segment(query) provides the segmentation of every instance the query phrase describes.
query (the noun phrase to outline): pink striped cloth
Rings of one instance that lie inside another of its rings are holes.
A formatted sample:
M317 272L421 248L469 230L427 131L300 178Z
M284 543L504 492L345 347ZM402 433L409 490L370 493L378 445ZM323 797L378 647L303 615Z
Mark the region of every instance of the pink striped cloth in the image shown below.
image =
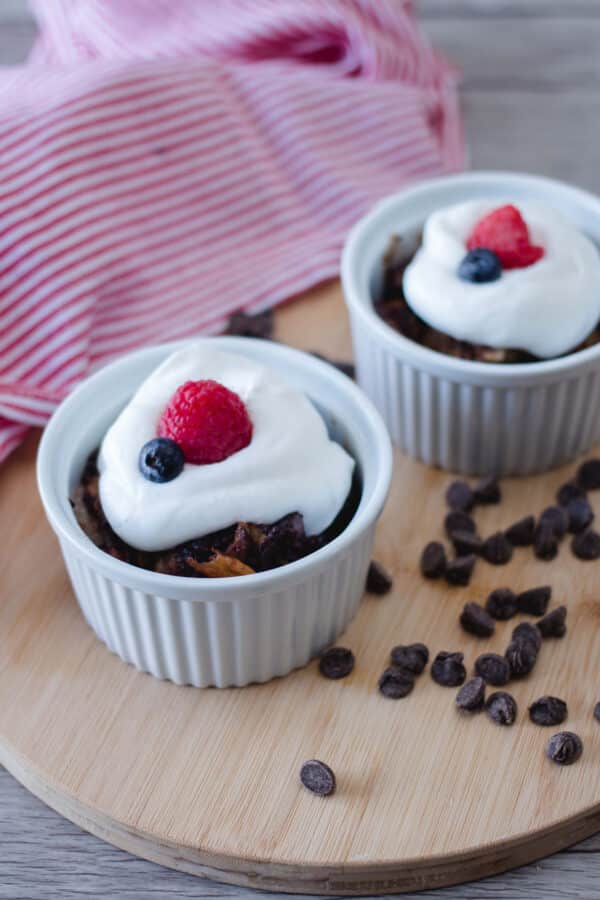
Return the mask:
M82 377L112 357L143 344L220 330L232 310L262 310L337 274L340 246L349 227L374 201L412 179L457 170L464 162L455 73L419 33L408 4L399 0L48 0L31 0L41 31L28 66L0 74L0 461L21 442L29 425L43 425L55 406Z

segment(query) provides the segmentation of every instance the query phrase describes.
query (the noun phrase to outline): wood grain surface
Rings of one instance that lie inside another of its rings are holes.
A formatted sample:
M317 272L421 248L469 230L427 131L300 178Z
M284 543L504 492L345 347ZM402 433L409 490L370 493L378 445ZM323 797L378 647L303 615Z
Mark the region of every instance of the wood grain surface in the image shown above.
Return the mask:
M592 662L600 657L598 564L576 561L565 542L553 564L535 560L530 549L517 550L511 565L501 569L479 561L471 586L462 589L423 580L417 568L420 551L427 539L441 538L448 476L397 454L391 493L378 530L375 553L394 577L394 589L384 598L367 598L341 642L355 650L358 665L351 676L337 683L320 678L316 662L284 679L243 689L198 691L159 681L123 664L96 640L77 608L54 538L43 519L34 480L35 439L0 471L0 517L6 560L0 578L0 634L0 760L22 783L53 807L93 833L133 853L185 871L251 887L332 894L385 893L435 887L489 875L560 849L600 829L600 728L591 714L599 696ZM521 711L515 728L500 728L482 716L460 716L454 705L455 690L440 687L425 673L410 696L394 703L377 693L377 680L395 643L425 642L433 651L463 649L470 670L479 652L504 650L516 621L498 623L494 637L486 641L464 634L457 621L466 600L482 600L492 588L508 584L519 590L545 583L553 585L555 602L569 606L569 630L565 640L545 642L533 677L510 685ZM331 285L278 312L276 337L293 345L347 358L350 346L340 289ZM504 481L502 504L477 511L480 532L487 535L552 502L556 488L574 471L572 466L539 477ZM568 727L581 735L586 751L578 765L564 770L545 759L544 746L550 733L527 720L527 705L543 694L562 696L569 704ZM326 800L312 796L298 785L299 765L310 756L326 760L338 775L338 791Z
M436 45L452 54L465 73L463 96L472 166L541 171L600 191L600 169L597 160L599 98L598 53L585 35L596 33L600 19L599 0L431 0L416 0L417 10ZM141 900L150 897L242 897L246 890L201 880L135 858L91 836L43 805L5 772L0 769L0 897L7 900L70 899L85 897ZM596 837L530 866L477 883L418 894L436 900L532 898L600 898L600 838ZM23 0L1 0L0 5L0 65L23 60L35 34ZM529 40L520 39L524 27Z

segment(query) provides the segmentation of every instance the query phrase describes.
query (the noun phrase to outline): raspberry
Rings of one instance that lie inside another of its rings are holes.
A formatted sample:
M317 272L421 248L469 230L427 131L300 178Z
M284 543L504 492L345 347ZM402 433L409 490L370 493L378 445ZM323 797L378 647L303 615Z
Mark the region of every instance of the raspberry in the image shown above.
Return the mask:
M544 254L543 247L531 244L527 226L518 209L512 205L505 205L495 210L476 223L467 241L468 250L483 248L490 250L499 258L503 268L508 269L524 267L531 265L539 260Z
M187 381L176 390L160 419L158 427L158 436L172 439L180 446L187 462L198 464L208 464L222 461L249 444L252 436L252 424L245 405L237 394L214 380Z

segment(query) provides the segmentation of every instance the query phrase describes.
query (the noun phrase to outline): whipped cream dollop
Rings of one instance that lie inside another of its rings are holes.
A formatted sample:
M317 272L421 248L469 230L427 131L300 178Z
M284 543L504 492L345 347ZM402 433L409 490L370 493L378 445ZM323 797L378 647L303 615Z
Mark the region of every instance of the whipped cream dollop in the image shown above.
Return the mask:
M325 422L307 397L265 366L244 356L211 348L206 342L198 342L172 354L145 380L103 438L98 460L100 498L106 518L116 533L131 546L144 551L160 551L245 520L267 525L294 511L303 514L306 534L318 534L331 524L343 506L350 489L355 460L329 437ZM238 394L246 406L254 428L250 444L221 462L205 465L185 464L180 476L166 483L154 483L143 477L137 465L141 447L157 434L158 420L176 389L188 380L214 379Z
M503 271L499 280L474 284L458 277L459 265L466 253L467 238L477 222L502 204L497 199L488 201L470 201L440 209L431 214L425 223L422 245L405 271L403 279L404 295L409 305L428 325L457 339L498 349L520 349L542 358L558 356L574 348L588 336L600 320L600 254L591 240L553 209L533 202L515 203L528 227L531 242L543 246L544 256L532 265Z

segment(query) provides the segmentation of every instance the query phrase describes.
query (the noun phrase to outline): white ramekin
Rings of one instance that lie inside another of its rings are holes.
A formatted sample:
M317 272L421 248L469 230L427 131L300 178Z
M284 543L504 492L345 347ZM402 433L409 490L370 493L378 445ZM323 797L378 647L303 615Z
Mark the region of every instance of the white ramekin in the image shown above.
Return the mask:
M405 452L429 464L465 474L531 474L570 461L600 438L600 344L558 359L529 364L501 365L460 360L428 349L400 335L378 316L371 302L381 280L383 255L391 235L416 234L432 210L468 199L497 198L499 203L535 199L557 209L600 245L600 200L590 193L547 178L501 172L473 172L422 183L382 201L355 226L347 238L342 257L342 283L350 317L358 381L380 411L396 444Z
M386 499L392 471L391 443L382 420L372 405L352 381L327 364L307 354L267 341L233 337L205 338L218 347L259 359L310 397L324 417L333 436L346 446L357 461L362 481L362 495L357 512L345 531L329 544L309 556L281 568L253 575L223 579L201 579L157 574L124 563L99 550L79 528L68 501L90 452L99 445L106 429L145 377L182 342L144 349L112 363L81 384L58 408L45 430L38 453L38 486L49 522L57 535L74 590L85 618L101 640L123 660L158 677L196 686L242 686L252 682L264 682L305 664L344 630L355 613L363 594L376 523Z

